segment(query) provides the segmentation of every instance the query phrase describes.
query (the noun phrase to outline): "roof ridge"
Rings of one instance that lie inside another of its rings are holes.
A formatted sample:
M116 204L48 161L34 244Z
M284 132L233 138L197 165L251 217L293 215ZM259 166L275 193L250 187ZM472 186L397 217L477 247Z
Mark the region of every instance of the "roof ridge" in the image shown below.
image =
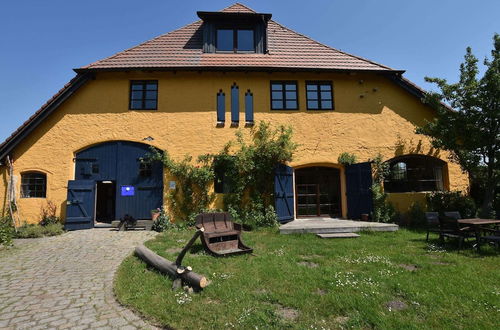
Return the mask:
M287 30L303 37L319 45L346 55L362 60L381 67L389 70L396 71L398 71L397 70L387 66L367 59L359 56L348 53L333 47L329 46L314 39L306 35L289 28L280 23L276 21L271 19L272 22Z
M240 6L245 8L250 11L254 13L258 13L256 11L249 7L239 2L235 2L235 3L227 7L226 7L219 11L222 12L223 12L223 11L231 8L236 6Z
M159 35L134 46L121 51L119 51L110 56L100 59L84 66L78 69L88 69L90 68L97 63L111 59L119 55L121 55L139 47L145 44L178 31L182 29L186 28L192 25L197 24L203 20L197 20L193 22L185 25L169 32Z

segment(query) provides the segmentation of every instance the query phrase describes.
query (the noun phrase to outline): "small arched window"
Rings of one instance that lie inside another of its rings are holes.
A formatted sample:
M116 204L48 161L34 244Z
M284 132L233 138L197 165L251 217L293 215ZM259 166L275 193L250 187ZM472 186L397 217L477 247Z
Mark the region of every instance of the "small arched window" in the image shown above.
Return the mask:
M443 176L443 171L445 167L445 162L439 159L433 157L421 155L408 155L399 157L388 161L390 166L390 173L384 183L385 191L390 193L405 192L440 191L444 189Z
M408 179L407 178L407 170L406 163L402 162L396 162L391 168L391 179L395 181L399 181Z
M21 198L46 198L46 184L47 186L46 174L38 172L26 172L21 174Z

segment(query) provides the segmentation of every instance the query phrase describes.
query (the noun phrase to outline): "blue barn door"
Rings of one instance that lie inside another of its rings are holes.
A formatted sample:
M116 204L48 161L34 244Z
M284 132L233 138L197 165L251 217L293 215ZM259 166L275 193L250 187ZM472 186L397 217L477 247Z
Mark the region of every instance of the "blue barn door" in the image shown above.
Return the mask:
M148 145L122 141L118 142L117 155L117 178L116 207L116 217L121 218L126 215L129 215L136 219L151 219L151 210L161 207L162 203L163 181L163 165L159 162L147 163L141 162L141 158L145 157L150 150Z
M94 216L95 194L95 181L91 180L70 180L68 183L68 187L66 211L65 230L89 229L94 227Z
M279 222L283 223L293 221L294 219L294 201L293 178L293 168L282 164L281 164L276 167L275 172L275 180L274 184L275 188L274 190L275 198L275 208Z
M362 214L370 214L373 209L371 186L372 186L372 175L371 162L366 162L355 164L345 166L348 216L349 219L359 219Z

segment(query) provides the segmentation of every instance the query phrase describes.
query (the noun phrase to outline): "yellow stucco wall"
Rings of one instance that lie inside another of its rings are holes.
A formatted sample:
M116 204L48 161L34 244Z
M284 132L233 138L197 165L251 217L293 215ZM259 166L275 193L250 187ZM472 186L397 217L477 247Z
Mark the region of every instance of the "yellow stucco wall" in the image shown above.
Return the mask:
M195 156L209 152L217 152L228 140L233 139L236 128L230 126L230 86L235 82L240 88L240 120L244 123L244 94L248 88L254 93L255 120L290 125L294 128L294 140L300 145L291 166L298 167L313 164L324 164L336 167L339 153L348 152L355 154L359 161L366 161L380 152L386 160L401 154L416 153L431 155L447 161L447 154L431 148L426 137L414 134L414 126L423 124L425 118L431 118L434 112L407 92L382 76L374 74L320 73L242 73L202 72L122 72L118 73L100 73L80 89L21 143L17 146L12 154L17 180L17 193L20 189L20 172L35 170L47 173L47 198L18 198L20 217L31 222L38 221L41 207L49 200L54 201L64 218L67 182L74 178L74 164L73 159L75 152L97 143L115 140L124 140L148 143L167 151L176 159L188 154ZM128 111L129 83L131 79L154 79L159 81L158 111ZM270 111L270 80L298 80L299 111ZM333 80L335 111L306 111L305 80ZM468 180L457 164L448 163L449 189L454 190L467 190ZM221 88L226 94L226 127L216 127L216 94ZM2 167L2 179L0 183L0 198L6 212L6 167ZM344 217L346 214L346 201L344 196L342 203ZM155 138L152 142L142 141L148 136ZM342 195L345 196L345 182L342 182ZM251 128L240 126L245 132Z

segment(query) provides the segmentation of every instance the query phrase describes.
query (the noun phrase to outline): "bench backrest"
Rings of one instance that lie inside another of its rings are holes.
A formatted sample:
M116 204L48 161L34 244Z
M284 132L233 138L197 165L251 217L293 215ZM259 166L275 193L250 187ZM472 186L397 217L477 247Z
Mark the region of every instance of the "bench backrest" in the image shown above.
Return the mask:
M199 230L202 226L205 230L205 233L210 233L225 232L229 231L234 230L234 224L232 218L230 214L225 212L217 212L215 213L204 213L197 215L196 220L196 226Z

